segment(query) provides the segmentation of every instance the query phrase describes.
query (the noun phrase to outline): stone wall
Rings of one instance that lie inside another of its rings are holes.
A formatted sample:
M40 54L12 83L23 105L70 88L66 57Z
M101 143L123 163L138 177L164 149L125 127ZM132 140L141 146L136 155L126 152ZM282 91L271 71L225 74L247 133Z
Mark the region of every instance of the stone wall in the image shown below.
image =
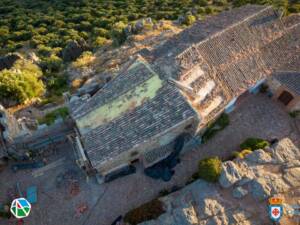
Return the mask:
M277 101L278 101L279 96L281 95L283 91L286 91L290 93L294 98L286 107L287 110L290 111L300 110L300 96L295 93L283 85L280 85L279 88L277 84L276 86L276 81L274 82L273 80L273 85L271 82L271 87L269 81L268 84L270 89L273 94L273 96L272 98Z

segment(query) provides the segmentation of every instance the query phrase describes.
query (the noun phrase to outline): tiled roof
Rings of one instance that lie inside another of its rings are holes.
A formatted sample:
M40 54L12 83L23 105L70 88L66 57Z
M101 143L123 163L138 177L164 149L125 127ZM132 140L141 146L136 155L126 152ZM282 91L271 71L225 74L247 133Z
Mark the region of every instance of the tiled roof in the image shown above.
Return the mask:
M210 17L202 21L197 21L192 27L188 28L181 32L177 35L173 37L162 45L154 49L151 53L146 55L153 60L158 58L163 57L175 56L191 46L191 45L196 44L217 33L223 30L228 27L240 22L249 17L268 9L270 7L255 5L246 5L246 6L238 8L233 9L229 11L225 11L215 16Z
M276 12L271 8L265 8L264 10L247 19L232 26L208 39L197 44L193 48L197 55L211 67L211 72L215 73L223 88L228 89L232 96L238 95L243 91L253 85L259 80L264 78L269 72L270 67L266 64L260 51L263 47L284 34L284 28Z
M176 88L170 84L166 83L161 89L160 89L155 97L142 105L108 123L98 127L85 134L83 137L83 145L93 166L96 167L100 163L132 148L137 145L142 143L166 130L187 119L196 116L195 112Z
M281 37L272 42L265 46L261 50L262 56L268 67L274 71L299 71L300 65L300 23L299 23L285 30L285 34Z
M134 87L137 86L155 74L148 65L139 60L134 64L127 70L117 76L113 81L109 83L101 89L90 99L78 109L76 111L74 117L77 118L81 117L92 111L99 106L111 101Z
M300 72L279 72L275 74L274 75L274 76L280 83L284 85L297 94L300 95Z
M207 26L211 25L214 29L216 22L226 15L229 22L219 21L223 25L215 27L226 29L222 29L217 32L211 32L209 37L198 35L198 42L188 48L181 53L172 57L176 59L177 63L169 57L171 61L169 62L164 59L159 59L160 70L176 79L187 72L196 65L200 65L206 73L214 73L221 86L230 94L230 98L238 95L246 89L250 87L263 78L280 68L285 68L294 69L299 66L300 59L299 47L300 41L299 24L294 24L286 28L279 17L279 14L271 7L267 7L246 6L233 11L227 12L219 16L211 17L207 22ZM246 9L251 9L248 13L244 14L243 20L239 16ZM201 25L195 24L187 33ZM166 66L173 63L176 64L171 67ZM237 23L231 24L232 20ZM240 20L236 21L237 17Z

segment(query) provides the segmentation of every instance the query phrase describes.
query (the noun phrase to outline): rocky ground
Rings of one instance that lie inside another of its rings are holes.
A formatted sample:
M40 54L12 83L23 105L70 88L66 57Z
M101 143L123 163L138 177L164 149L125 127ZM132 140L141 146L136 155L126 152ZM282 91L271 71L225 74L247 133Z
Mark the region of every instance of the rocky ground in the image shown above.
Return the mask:
M300 150L294 145L290 139L284 138L272 147L268 147L262 150L257 150L252 153L247 155L244 159L238 159L231 161L227 161L222 164L223 171L217 184L209 183L203 180L198 180L179 191L162 198L165 206L166 212L156 220L148 221L141 224L142 225L193 225L197 224L206 225L220 224L224 225L231 224L242 225L255 224L260 225L269 224L273 224L268 215L268 198L275 196L283 198L285 215L280 221L281 225L299 224L300 216L289 216L287 215L291 205L300 204Z
M99 89L109 80L118 74L127 63L143 49L148 49L150 50L155 46L162 44L171 37L181 31L183 28L171 21L162 20L157 23L153 24L151 20L147 19L139 26L140 31L136 34L127 34L127 41L120 47L116 47L112 45L109 45L100 49L95 53L93 62L86 66L75 68L70 65L67 70L67 73L72 84L72 86L77 86L76 88L80 87L77 92L72 94L77 94L83 95L91 92L92 89Z

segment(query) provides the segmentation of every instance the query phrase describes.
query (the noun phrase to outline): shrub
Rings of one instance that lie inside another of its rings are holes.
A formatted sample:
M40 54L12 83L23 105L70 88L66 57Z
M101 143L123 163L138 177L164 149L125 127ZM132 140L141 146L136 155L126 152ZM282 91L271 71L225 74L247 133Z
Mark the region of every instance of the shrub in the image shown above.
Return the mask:
M207 6L208 5L208 1L206 0L194 0L195 3L201 6Z
M128 223L132 225L136 225L145 221L152 220L157 218L162 214L165 212L163 205L161 201L157 199L156 199L144 204L137 208L132 210L126 214L124 218L124 222Z
M47 57L51 56L52 50L52 48L50 47L48 47L44 45L40 45L38 46L37 47L37 51L40 56Z
M40 65L43 70L43 71L52 72L58 72L62 66L63 62L62 59L57 56L52 54L50 57L46 57L41 60Z
M69 112L67 107L63 107L58 109L57 109L45 115L45 117L38 120L39 124L44 124L45 122L48 126L49 125L55 122L56 119L60 117L64 119L69 115Z
M83 52L80 56L80 57L76 59L76 61L72 63L72 65L74 68L78 68L87 67L89 66L94 62L95 58L93 55L93 53L89 51L85 51L87 52Z
M127 37L126 38L126 34L124 30L126 26L127 25L122 22L117 22L119 23L114 24L112 31L111 30L111 35L113 39L115 44L118 45L120 45L125 42Z
M100 36L102 37L109 38L110 36L109 31L103 28L94 28L93 30L93 34L96 36Z
M206 14L212 14L214 12L214 8L210 6L207 6L205 9Z
M202 137L203 144L204 143L206 142L211 138L218 132L222 130L227 126L229 125L230 119L229 121L229 116L227 114L223 113L216 121L208 125L208 126Z
M267 141L259 138L249 138L247 139L240 145L241 149L248 149L253 151L259 149L263 149L271 144Z
M289 112L289 115L293 118L295 118L300 115L300 110L294 110L296 111Z
M18 61L11 70L2 70L0 73L0 100L11 100L19 102L17 103L22 103L35 97L41 96L44 92L44 86L39 77L43 74L37 66L33 64L28 62L25 63Z
M251 153L252 153L252 151L248 149L245 149L240 152L238 151L233 152L233 154L234 158L238 158L242 159L247 155Z
M224 6L228 4L227 0L213 0L213 4L217 6Z
M188 25L192 25L196 20L196 17L192 15L188 15L185 17L184 24Z
M93 45L95 48L99 48L104 46L108 43L108 39L107 39L103 37L97 37L94 42Z
M291 5L288 7L288 12L291 13L300 13L300 3L296 4L298 3L296 3Z
M208 158L204 159L199 162L198 172L199 178L201 178L209 182L217 182L221 173L222 169L221 164L222 166L222 164L221 160L217 157L211 157L213 158Z
M68 87L67 80L66 76L58 75L57 75L49 78L47 84L47 89L52 93L50 94L54 94L58 96L62 95L63 92L67 91Z

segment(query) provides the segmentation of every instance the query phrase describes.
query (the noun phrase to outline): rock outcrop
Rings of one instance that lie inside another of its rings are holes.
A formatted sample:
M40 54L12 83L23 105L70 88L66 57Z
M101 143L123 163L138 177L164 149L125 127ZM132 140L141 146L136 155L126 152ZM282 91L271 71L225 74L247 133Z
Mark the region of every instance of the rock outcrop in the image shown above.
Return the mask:
M0 71L4 69L9 69L13 66L16 61L22 58L19 54L15 53L12 53L5 56L1 57L0 58Z
M270 224L272 223L268 216L268 198L274 196L279 196L284 199L287 206L297 202L291 202L291 199L300 199L300 194L292 190L300 189L300 151L290 140L286 138L281 140L274 146L252 152L243 159L236 159L233 161L227 161L222 164L223 170L218 183L209 183L203 180L198 180L180 190L160 199L164 202L166 212L157 219L141 223L140 225L213 225L241 225ZM285 225L294 224L289 218L284 216L279 223Z
M82 39L78 41L74 40L69 42L63 50L62 52L63 60L66 62L74 61L76 59L81 55L83 51L87 50L87 45L85 41L85 40Z

